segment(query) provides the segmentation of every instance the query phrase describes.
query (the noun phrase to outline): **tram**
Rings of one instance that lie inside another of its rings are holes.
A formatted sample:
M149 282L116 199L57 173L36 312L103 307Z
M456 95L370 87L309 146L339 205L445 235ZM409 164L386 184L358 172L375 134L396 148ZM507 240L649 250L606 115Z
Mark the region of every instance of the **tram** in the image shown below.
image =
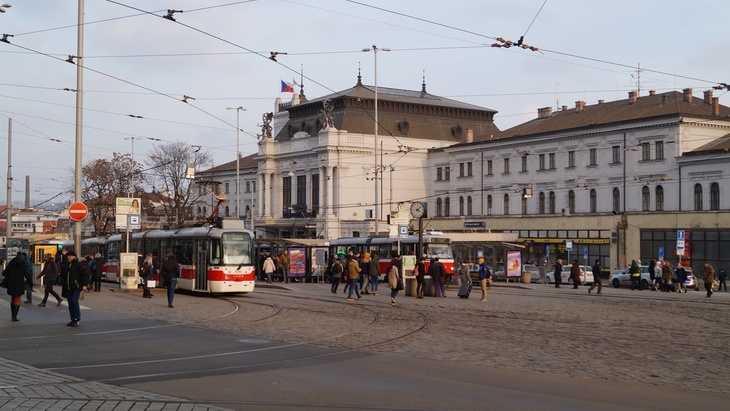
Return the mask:
M368 252L372 255L376 253L379 257L380 273L386 273L391 260L394 255L407 256L413 256L413 262L417 256L419 235L408 235L400 238L380 237L360 237L342 238L330 241L330 255L334 256L338 253L347 253L352 252L361 253ZM422 248L420 254L426 258L426 266L428 270L429 262L432 258L438 257L445 267L448 275L452 275L454 271L454 259L450 243L450 238L442 234L431 233L422 235ZM404 268L412 270L412 266ZM397 247L400 240L400 249Z

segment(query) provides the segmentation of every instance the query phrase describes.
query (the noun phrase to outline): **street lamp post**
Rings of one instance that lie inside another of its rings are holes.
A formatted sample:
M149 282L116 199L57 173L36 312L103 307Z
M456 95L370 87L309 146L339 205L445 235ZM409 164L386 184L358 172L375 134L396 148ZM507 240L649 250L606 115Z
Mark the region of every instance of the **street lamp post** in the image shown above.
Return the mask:
M240 153L239 149L240 131L240 119L239 117L240 111L246 111L246 108L240 107L228 107L227 110L236 110L236 214L237 218L241 219L240 204L241 199L240 194Z
M380 167L378 157L378 130L379 126L378 121L378 96L377 73L377 54L378 50L387 51L391 50L388 48L383 48L379 49L375 44L370 48L363 48L362 51L365 52L373 51L374 59L374 138L374 149L375 171L374 177L375 179L375 199L374 203L375 207L374 214L375 212L375 235L379 235L379 220L380 216L379 207L379 176Z
M10 117L8 120L8 158L7 181L7 194L6 217L6 251L8 248L8 243L11 237L12 233L12 207L11 203L12 187L11 155L12 124L12 120ZM10 258L10 254L6 255L6 259L9 263Z

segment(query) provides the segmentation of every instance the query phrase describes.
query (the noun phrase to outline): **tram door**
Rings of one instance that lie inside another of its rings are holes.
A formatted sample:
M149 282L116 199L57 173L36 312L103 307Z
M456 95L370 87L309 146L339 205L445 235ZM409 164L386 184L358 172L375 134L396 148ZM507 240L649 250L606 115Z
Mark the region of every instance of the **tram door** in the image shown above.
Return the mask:
M202 290L208 290L207 265L207 240L195 240L196 259L195 262L195 274L196 278L195 285L195 289Z

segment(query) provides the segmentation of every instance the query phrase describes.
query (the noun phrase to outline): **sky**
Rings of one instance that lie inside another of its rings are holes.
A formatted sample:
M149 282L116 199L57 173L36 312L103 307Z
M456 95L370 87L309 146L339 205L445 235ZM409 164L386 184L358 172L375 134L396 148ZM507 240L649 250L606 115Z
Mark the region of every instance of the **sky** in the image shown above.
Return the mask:
M0 154L0 204L6 203L8 119L12 119L12 146L13 204L25 199L25 175L31 179L31 205L68 202L75 161L77 66L66 61L69 56L83 56L83 164L118 153L130 153L143 164L154 145L181 141L210 151L217 165L235 160L237 138L242 156L254 154L263 113L273 111L277 96L288 102L293 94L281 92L281 82L303 82L305 94L310 100L355 86L359 70L364 84L374 85L375 55L361 50L377 45L377 86L420 91L424 78L429 93L498 111L494 121L501 131L536 117L538 108L626 99L630 90L665 92L693 87L695 97L721 83L730 83L730 26L725 21L730 5L726 0L622 0L600 1L570 0L452 0L447 2L415 0L167 0L84 0L83 53L77 53L78 1L12 0L12 6L0 15L0 31L10 43L0 43ZM499 38L516 42L523 36L523 43L539 50L491 47ZM730 105L727 89L714 91L721 104ZM173 21L162 17L174 6ZM272 62L270 52L282 53Z

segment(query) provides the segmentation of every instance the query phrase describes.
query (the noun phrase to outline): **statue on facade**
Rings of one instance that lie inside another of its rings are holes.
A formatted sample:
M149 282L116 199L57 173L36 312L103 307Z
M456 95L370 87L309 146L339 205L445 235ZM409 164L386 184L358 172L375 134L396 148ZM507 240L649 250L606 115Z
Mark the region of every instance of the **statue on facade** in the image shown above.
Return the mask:
M272 112L268 112L263 114L262 118L263 124L261 129L262 131L261 138L263 139L268 138L272 138L272 128L270 124L273 118L273 114Z
M330 99L328 99L323 102L323 108L320 112L320 117L322 120L324 127L322 128L334 128L334 116L333 112L334 108L334 102Z

